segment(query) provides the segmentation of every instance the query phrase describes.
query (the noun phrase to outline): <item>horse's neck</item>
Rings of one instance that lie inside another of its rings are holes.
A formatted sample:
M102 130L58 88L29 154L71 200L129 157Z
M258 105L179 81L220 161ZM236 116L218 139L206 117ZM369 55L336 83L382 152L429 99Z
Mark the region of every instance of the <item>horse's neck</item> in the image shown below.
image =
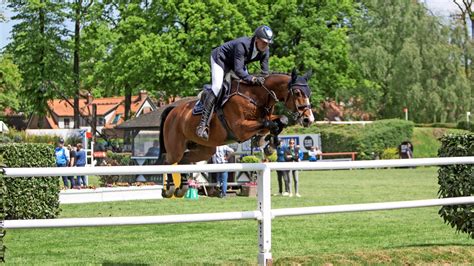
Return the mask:
M260 87L243 83L239 83L237 82L233 83L232 90L233 93L240 93L245 95L253 99L266 101L270 97L269 93L273 92L279 100L285 100L288 95L288 90L287 85L290 79L284 75L278 75L273 75L267 78L267 80L265 88Z

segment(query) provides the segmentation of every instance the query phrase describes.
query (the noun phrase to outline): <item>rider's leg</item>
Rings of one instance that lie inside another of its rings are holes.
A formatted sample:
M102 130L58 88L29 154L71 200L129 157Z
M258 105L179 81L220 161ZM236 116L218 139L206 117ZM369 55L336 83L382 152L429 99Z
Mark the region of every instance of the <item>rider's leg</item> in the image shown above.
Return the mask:
M224 76L224 72L223 68L216 63L211 56L211 63L212 85L212 93L207 93L203 96L204 100L203 104L204 108L201 118L200 123L196 130L196 135L208 141L209 135L209 119L211 115L216 99L219 94L223 82Z

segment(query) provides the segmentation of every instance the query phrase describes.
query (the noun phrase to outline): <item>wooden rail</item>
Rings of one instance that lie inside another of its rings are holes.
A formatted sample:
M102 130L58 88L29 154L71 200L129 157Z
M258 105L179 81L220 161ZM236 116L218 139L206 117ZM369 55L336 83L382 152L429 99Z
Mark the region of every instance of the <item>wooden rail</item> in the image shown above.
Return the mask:
M333 156L350 155L352 160L353 162L356 158L357 152L333 152L331 153L322 153L318 156L320 156L320 160L323 160L323 156Z

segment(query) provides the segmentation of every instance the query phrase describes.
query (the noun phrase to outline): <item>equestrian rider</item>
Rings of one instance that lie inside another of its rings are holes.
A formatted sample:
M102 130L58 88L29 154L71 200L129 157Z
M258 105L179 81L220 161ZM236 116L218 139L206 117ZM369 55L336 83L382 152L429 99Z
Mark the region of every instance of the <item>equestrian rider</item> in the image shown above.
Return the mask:
M270 27L264 25L257 28L252 37L243 37L227 42L211 51L211 59L212 93L208 93L204 90L205 95L202 96L204 109L201 118L200 123L197 128L196 135L208 141L209 135L209 119L212 113L215 102L223 84L224 78L230 83L231 72L236 74L238 78L248 83L259 85L263 85L265 79L262 77L250 76L246 68L246 64L256 61L260 61L261 70L263 74L268 74L269 45L273 39L273 33Z

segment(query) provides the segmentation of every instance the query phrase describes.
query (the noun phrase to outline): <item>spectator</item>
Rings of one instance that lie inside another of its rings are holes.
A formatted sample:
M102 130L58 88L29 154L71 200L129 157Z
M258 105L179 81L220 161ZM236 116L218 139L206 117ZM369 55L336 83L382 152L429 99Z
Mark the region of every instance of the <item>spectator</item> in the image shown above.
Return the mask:
M68 167L74 167L76 163L76 155L75 148L70 145L68 145L67 148L68 151L70 156L69 155L70 161L69 159ZM70 188L74 188L75 186L74 176L68 176L67 179L69 180L70 184Z
M285 154L285 158L287 162L296 162L300 161L299 155L299 151L298 147L295 146L295 141L294 139L290 139L289 143L289 147L286 149ZM293 178L294 186L294 190L296 197L302 197L299 193L298 186L298 182L299 176L298 170L291 170L290 173ZM290 192L289 196L292 197L293 195L291 189L291 178L290 181Z
M216 147L216 152L212 157L212 162L215 164L222 164L227 163L230 157L234 151L233 149L226 145L224 145ZM218 173L217 174L217 181L221 188L221 192L219 196L221 198L226 198L227 186L228 172L220 172Z
M289 189L290 191L289 184L289 170L277 170L277 177L279 189L279 195L285 196L289 196ZM277 145L277 162L284 162L286 161L285 156L285 151L286 147L282 145L282 141L278 141ZM283 189L282 184L284 182L285 190L283 193Z
M69 154L64 146L64 139L60 138L58 141L57 147L55 149L55 153L56 163L57 167L67 167L69 159ZM68 187L68 177L66 176L62 176L64 187L66 190Z
M407 150L406 150L408 158L411 159L413 158L413 150L412 145L409 141L407 144Z
M309 161L314 162L318 160L318 155L319 157L322 153L318 146L313 146L309 152L308 150Z
M76 166L79 167L84 167L86 164L86 154L81 143L79 143L75 146L77 147L76 158ZM87 187L87 180L86 176L77 176L77 185L80 186Z
M150 147L145 155L146 156L159 156L160 151L159 142L158 140L154 140L153 145L154 146Z

